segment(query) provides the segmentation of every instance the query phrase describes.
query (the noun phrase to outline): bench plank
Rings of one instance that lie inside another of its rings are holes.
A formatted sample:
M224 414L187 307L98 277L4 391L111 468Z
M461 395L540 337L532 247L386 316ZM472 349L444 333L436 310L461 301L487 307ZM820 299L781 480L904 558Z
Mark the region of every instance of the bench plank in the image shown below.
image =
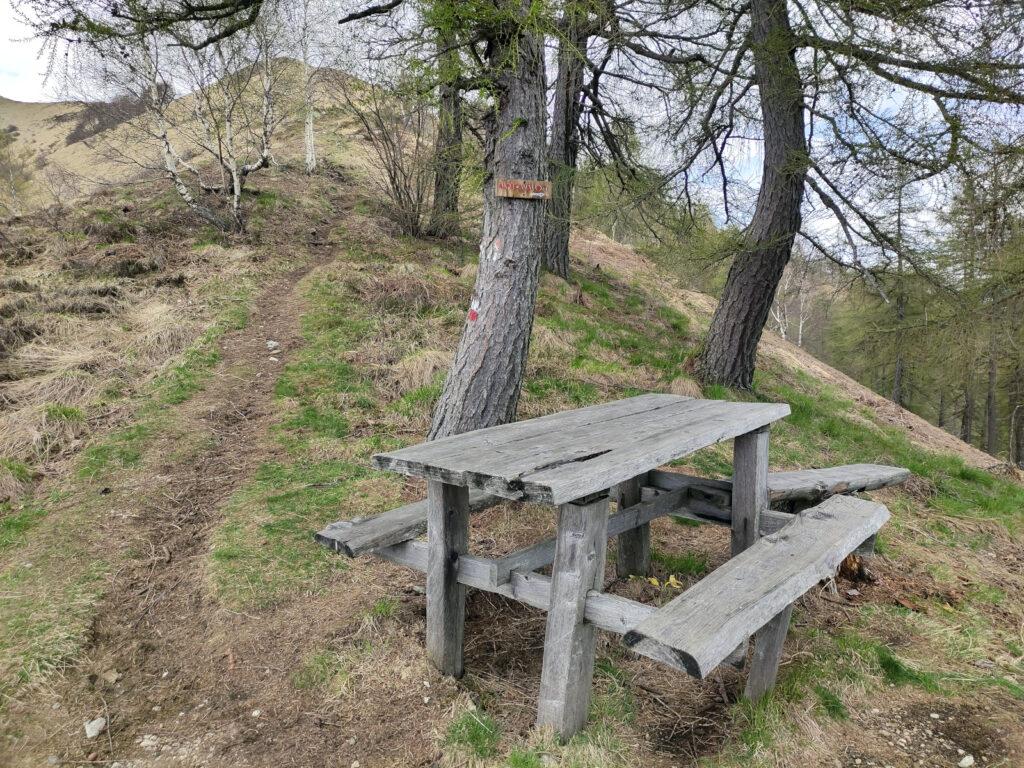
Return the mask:
M820 500L839 494L847 494L877 489L906 482L911 476L909 469L884 465L868 464L852 464L826 468L770 473L768 482L770 499L774 501L795 500Z
M314 535L316 542L350 557L355 557L371 550L415 538L426 532L428 504L427 500L423 499L371 517L333 523ZM480 511L506 500L472 489L469 494L468 504L470 512Z
M479 430L374 456L375 467L472 487L503 497L558 504L599 492L664 463L766 425L789 414L787 404L747 403L691 399L675 395L651 394L536 419Z
M703 678L722 662L734 649L822 579L831 576L843 558L879 529L890 517L884 505L855 497L835 496L797 516L779 532L762 538L747 550L728 561L626 634L625 644L647 655L674 655L692 676Z
M906 468L871 464L853 464L826 468L768 473L767 482L770 501L775 502L798 500L819 501L833 495L856 493L901 484L910 478L911 472ZM666 490L673 490L685 484L693 486L705 486L712 492L731 495L733 481L704 479L681 473L662 470L654 470L648 473L648 484Z

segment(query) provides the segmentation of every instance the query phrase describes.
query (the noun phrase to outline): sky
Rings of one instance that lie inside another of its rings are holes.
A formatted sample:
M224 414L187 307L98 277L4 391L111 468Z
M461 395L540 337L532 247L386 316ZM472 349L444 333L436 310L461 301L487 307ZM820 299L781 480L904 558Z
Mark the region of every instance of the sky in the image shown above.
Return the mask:
M33 31L18 20L8 0L0 0L0 96L20 101L35 102L57 100L52 87L45 86L46 58L39 58L40 42L29 39Z

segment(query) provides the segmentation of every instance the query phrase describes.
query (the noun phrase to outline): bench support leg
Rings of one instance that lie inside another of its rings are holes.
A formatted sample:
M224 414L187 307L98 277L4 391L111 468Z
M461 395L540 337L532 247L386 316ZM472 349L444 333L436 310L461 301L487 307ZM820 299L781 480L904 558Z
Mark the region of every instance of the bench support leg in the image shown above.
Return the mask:
M761 512L768 507L768 493L767 484L769 431L765 428L737 437L734 442L734 472L733 481L731 555L735 556L757 542Z
M650 568L651 549L650 540L650 523L645 523L637 527L619 534L617 542L616 575L621 578L631 575L646 576ZM646 481L647 472L637 477L619 484L613 490L613 496L619 510L627 509L641 502L641 489Z
M595 628L583 619L587 591L602 588L606 555L608 497L596 499L565 504L559 510L555 557L552 568L551 597L547 621L537 721L538 726L553 727L562 739L568 739L585 725L589 706L595 651Z
M793 608L791 604L773 618L755 634L753 658L744 694L747 699L756 702L775 685L784 642L787 634Z
M428 516L427 520L428 552L426 583L427 612L426 625L426 646L429 660L441 673L458 678L463 675L463 639L465 616L465 586L457 581L458 558L468 550L468 489L435 481L428 481Z
M735 557L757 541L760 525L761 512L768 508L768 490L767 486L769 433L767 427L734 438L734 466L732 504L731 539L731 556ZM737 667L743 667L748 642L739 645L730 656L730 663Z

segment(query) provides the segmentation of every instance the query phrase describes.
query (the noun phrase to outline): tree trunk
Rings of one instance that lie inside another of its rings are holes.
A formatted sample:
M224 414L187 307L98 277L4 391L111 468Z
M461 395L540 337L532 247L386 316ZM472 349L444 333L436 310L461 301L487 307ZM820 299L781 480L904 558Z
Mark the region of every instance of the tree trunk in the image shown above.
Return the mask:
M519 29L517 35L490 40L488 61L494 73L496 107L489 121L485 151L484 210L477 280L462 336L435 412L430 433L432 439L507 422L514 418L525 371L537 291L544 232L545 208L540 201L495 196L495 178L543 178L546 174L546 102L542 38L530 29ZM528 0L519 3L524 17L529 8Z
M698 371L703 381L744 389L752 387L757 347L778 285L790 256L794 239L801 222L801 201L808 165L801 81L795 58L795 41L789 22L786 0L752 0L751 12L754 61L763 121L764 153L762 179L754 215L744 235L744 242L732 265L698 362Z
M972 386L966 385L963 391L963 399L964 405L961 420L960 438L965 442L972 443L974 428L973 422L975 406L975 401Z
M892 392L892 400L897 406L906 407L906 403L904 382L905 366L903 350L903 329L906 307L906 296L902 289L896 298L897 325L895 358Z
M314 84L310 72L307 35L303 34L303 87L304 109L305 115L304 126L305 172L311 176L316 171L317 165L315 142L315 99Z
M574 3L568 5L564 22L565 34L560 41L558 56L558 72L555 87L551 137L548 149L549 172L552 183L552 198L549 204L545 230L544 269L567 280L569 273L569 247L573 186L579 147L579 121L582 109L581 97L587 40L586 18L580 18L583 13Z
M430 219L427 228L428 233L437 237L449 237L459 234L459 189L462 166L462 137L463 121L461 92L455 82L458 72L458 55L446 37L441 37L438 44L441 70L441 82L439 89L438 119L434 155L434 192Z
M937 426L941 428L945 428L946 422L946 407L945 390L944 388L939 391L939 398L937 422Z
M995 456L998 450L997 377L998 372L997 359L997 352L994 331L991 338L988 363L988 372L986 398L985 451L991 455Z
M1024 412L1024 370L1019 363L1014 369L1009 381L1008 390L1009 409L1010 417L1008 450L1010 463L1019 466L1024 458Z

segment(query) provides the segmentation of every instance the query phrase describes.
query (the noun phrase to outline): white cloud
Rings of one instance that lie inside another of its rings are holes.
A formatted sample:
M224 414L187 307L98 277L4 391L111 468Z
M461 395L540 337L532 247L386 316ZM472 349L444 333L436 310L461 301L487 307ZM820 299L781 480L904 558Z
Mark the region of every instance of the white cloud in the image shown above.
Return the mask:
M53 87L45 84L47 65L47 58L40 56L41 45L39 41L32 39L32 30L21 22L7 0L0 0L0 96L20 101L34 102L58 100Z

